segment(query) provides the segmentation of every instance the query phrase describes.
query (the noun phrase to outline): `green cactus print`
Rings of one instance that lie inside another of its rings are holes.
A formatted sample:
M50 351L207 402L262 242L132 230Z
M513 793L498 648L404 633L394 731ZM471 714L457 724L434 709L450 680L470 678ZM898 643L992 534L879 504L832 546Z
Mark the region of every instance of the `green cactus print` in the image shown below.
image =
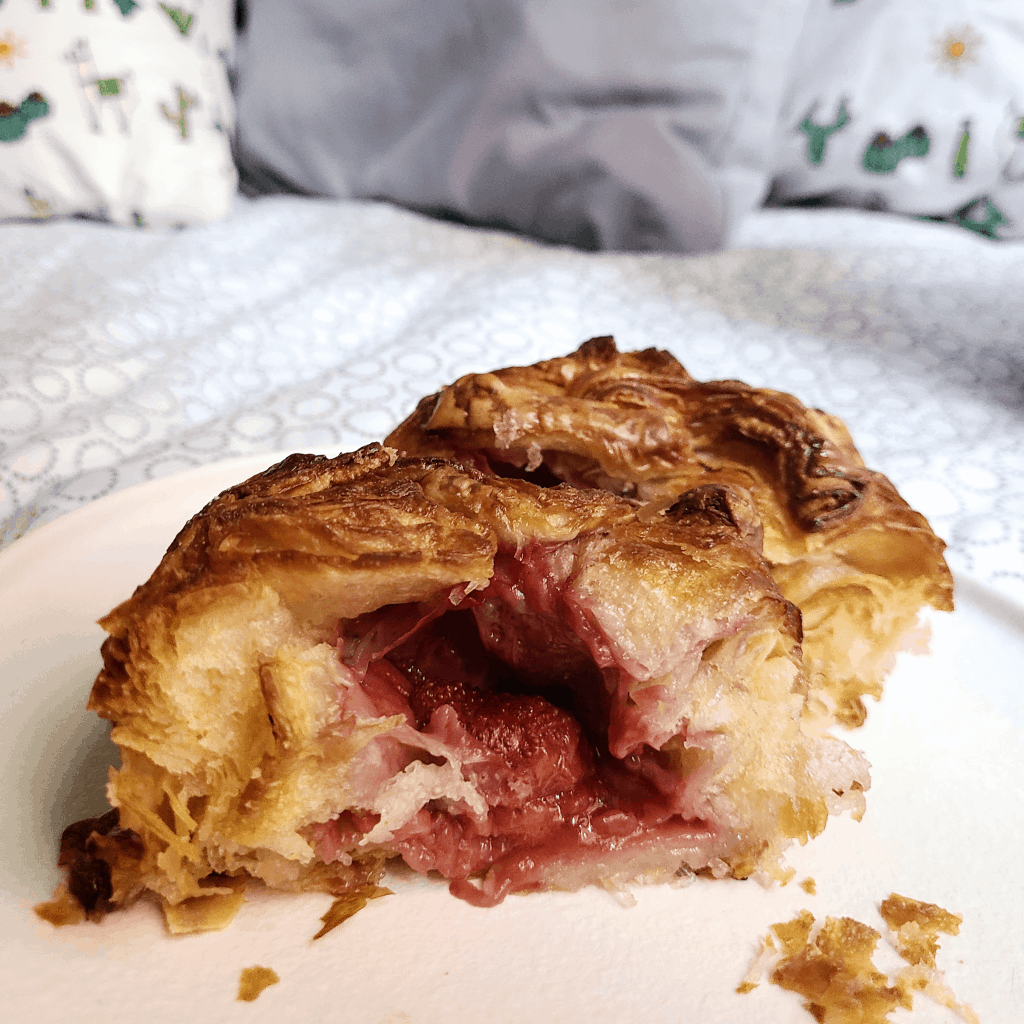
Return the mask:
M185 11L181 8L177 7L173 7L165 3L160 3L160 6L172 21L183 36L187 36L194 20L194 15Z
M188 93L180 86L176 86L177 106L171 109L164 102L160 106L163 116L177 126L182 139L188 139L189 133L188 109L194 105L196 98Z
M126 17L138 6L136 0L112 0L120 10L122 15ZM82 8L87 11L92 11L96 10L96 0L81 0ZM53 6L53 0L38 0L38 6L42 9L47 9ZM0 0L1 7L4 0Z
M830 136L845 127L849 122L849 115L844 101L840 101L839 109L836 120L830 125L818 125L811 120L811 116L814 112L814 106L798 127L807 135L808 143L808 157L812 164L820 165L823 159L827 142Z
M126 17L134 11L139 6L136 0L111 0L120 10L122 16ZM84 9L90 11L95 10L96 6L96 0L82 0L82 5ZM52 7L52 0L38 0L38 4L41 9L46 9ZM0 0L1 7L4 0Z
M26 186L23 189L23 193L28 204L32 219L43 220L48 219L52 213L52 207L48 201L35 194L33 190Z
M970 137L970 122L965 122L962 134L954 160L953 171L954 178L962 178L966 175Z
M50 108L45 98L39 92L32 92L17 108L6 102L0 102L0 142L11 142L16 141L24 135L30 122L49 114Z
M986 197L982 197L967 204L955 213L953 219L961 227L988 238L998 240L997 229L1001 224L1009 223L1007 219L999 209Z
M909 157L921 158L928 154L930 147L930 139L924 127L917 126L895 141L883 131L877 134L865 152L862 161L862 166L867 172L882 174L894 172L901 161Z

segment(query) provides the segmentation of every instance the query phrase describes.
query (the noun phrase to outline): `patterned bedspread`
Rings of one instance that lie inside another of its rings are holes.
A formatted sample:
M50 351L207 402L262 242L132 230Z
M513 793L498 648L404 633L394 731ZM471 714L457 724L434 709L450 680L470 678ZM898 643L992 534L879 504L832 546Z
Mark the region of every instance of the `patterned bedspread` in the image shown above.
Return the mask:
M948 226L852 211L763 211L740 225L728 250L705 256L586 254L431 220L383 204L280 198L240 200L228 221L178 232L127 230L89 222L5 225L0 240L0 544L95 498L142 481L239 454L350 449L384 435L422 395L465 372L565 353L590 336L613 333L621 348L667 347L698 377L734 377L783 390L844 417L868 463L885 472L949 543L951 565L1024 601L1024 243L994 243Z

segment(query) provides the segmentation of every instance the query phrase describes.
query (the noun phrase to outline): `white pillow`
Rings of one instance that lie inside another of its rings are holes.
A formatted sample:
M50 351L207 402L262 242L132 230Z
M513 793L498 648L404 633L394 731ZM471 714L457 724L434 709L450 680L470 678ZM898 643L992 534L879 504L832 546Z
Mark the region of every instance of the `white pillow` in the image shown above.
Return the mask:
M781 201L819 199L952 220L989 237L1024 237L1024 2L1020 0L812 0L783 108L772 198Z
M228 211L237 182L230 146L234 115L226 68L233 44L233 1L227 0L7 0L0 7L0 218L87 215L123 224L166 226L221 219Z

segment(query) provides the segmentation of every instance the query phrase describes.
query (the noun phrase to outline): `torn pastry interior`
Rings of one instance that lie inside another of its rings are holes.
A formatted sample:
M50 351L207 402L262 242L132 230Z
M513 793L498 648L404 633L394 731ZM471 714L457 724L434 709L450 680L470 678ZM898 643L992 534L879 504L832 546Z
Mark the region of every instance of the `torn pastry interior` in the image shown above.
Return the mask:
M387 858L400 857L416 871L441 873L455 895L479 905L493 905L512 892L666 879L702 869L719 876L780 875L783 848L820 832L832 812L862 810L868 765L845 742L807 727L798 612L779 592L750 537L750 507L726 485L693 490L652 518L638 502L608 493L489 476L432 458L397 458L392 450L373 445L333 459L298 454L219 496L184 527L147 583L101 621L109 634L89 706L111 721L124 766L111 772L108 794L116 816L69 848L70 892L85 892L85 910L102 912L150 889L179 920L183 903L234 893L233 880L250 875L278 888L342 893L375 883Z
M591 339L569 356L464 377L420 402L416 410L385 442L406 454L440 454L491 474L602 489L642 500L656 510L671 506L684 491L713 482L749 493L759 515L765 553L779 588L803 613L805 663L812 691L812 711L851 727L862 723L866 713L863 696L877 697L898 650L912 640L921 607L952 610L952 579L942 555L944 546L923 517L908 506L887 478L866 468L843 424L837 418L803 405L791 395L731 381L697 382L670 353L653 349L620 354L611 337Z

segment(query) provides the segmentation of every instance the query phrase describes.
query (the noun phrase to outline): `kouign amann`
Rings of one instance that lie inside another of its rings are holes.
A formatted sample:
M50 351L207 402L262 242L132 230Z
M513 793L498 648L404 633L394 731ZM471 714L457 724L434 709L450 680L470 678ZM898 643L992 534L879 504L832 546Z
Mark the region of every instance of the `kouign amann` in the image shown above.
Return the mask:
M780 877L783 849L821 831L830 815L847 808L859 817L869 776L863 756L808 722L798 613L777 587L760 553L757 511L741 489L704 479L660 508L604 490L541 486L372 445L335 458L298 454L220 495L183 527L150 579L101 621L108 635L89 706L110 722L123 762L109 777L110 816L74 827L65 838L66 896L95 916L147 892L157 894L175 930L207 926L220 898L222 924L237 903L240 882L251 877L277 888L342 893L376 884L389 857L446 878L454 895L479 905L494 905L511 892L672 879L700 871L716 875Z

